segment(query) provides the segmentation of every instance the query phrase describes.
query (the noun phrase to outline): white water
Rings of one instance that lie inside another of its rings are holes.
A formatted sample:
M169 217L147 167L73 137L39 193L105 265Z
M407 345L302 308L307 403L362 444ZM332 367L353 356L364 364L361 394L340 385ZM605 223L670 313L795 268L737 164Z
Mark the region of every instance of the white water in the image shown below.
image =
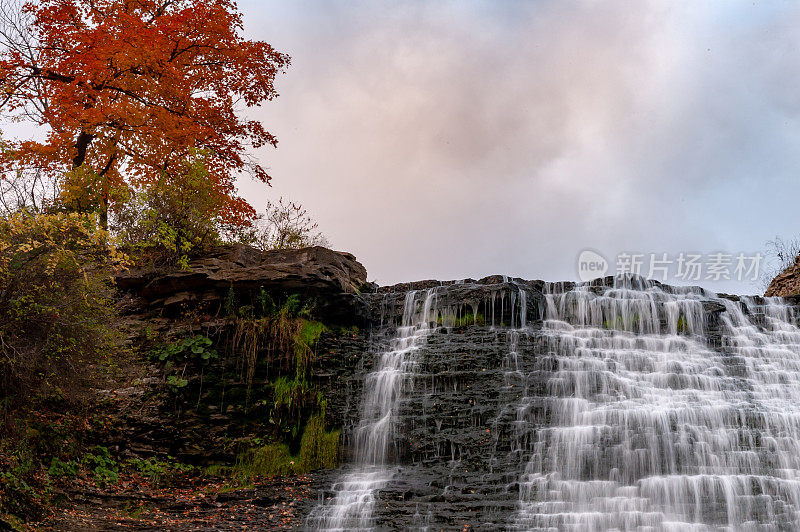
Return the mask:
M748 299L742 304L688 290L667 293L648 283L595 291L584 285L567 291L550 285L543 328L544 350L540 351L523 400L518 404L517 423L521 427L535 419L547 419L543 427L518 440L519 452L526 457L520 481L520 501L510 529L566 531L635 530L800 530L800 334L790 308L773 299L760 306ZM704 302L720 305L719 346L710 346ZM508 371L519 371L513 362Z
M415 370L416 362L415 355L432 329L431 323L436 324L434 304L435 300L435 288L424 292L412 291L406 294L402 323L390 345L390 349L382 353L373 370L365 379L362 412L359 425L355 431L354 468L333 485L334 498L314 508L307 521L307 526L314 530L368 530L374 526L373 514L378 492L392 480L394 473L390 461L390 453L397 421L397 409L403 395L404 389ZM417 298L418 293L424 295L424 299Z

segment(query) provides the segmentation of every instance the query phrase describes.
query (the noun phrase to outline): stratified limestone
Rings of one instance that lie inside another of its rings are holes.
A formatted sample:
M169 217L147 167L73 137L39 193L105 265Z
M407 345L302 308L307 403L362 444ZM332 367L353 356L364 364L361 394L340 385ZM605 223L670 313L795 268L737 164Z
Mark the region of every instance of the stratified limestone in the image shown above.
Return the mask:
M224 245L191 261L186 269L166 273L150 268L132 268L116 277L117 285L121 290L138 296L146 308L159 310L168 316L185 306L202 307L214 312L219 311L232 289L239 303L251 301L261 289L272 294L297 294L304 300L312 299L316 301L315 314L325 321L352 323L364 319L365 306L358 296L359 289L366 284L367 270L350 254L317 246L295 250L275 250L263 252L251 247L240 245Z

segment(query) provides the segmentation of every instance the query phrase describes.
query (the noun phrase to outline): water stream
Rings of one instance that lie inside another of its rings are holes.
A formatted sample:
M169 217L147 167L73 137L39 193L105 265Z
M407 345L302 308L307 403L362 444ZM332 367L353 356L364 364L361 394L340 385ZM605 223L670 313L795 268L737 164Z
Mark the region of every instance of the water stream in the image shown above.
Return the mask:
M365 378L361 414L353 436L353 460L333 486L331 497L313 509L306 525L315 530L405 529L415 526L437 530L499 530L594 531L743 531L800 530L800 335L797 308L780 299L722 297L694 288L667 287L637 278L620 278L604 284L527 284L507 279L490 286L465 283L406 294L401 327ZM404 454L396 452L396 441L414 437Z
M401 326L397 330L396 337L391 341L389 349L381 354L373 370L366 376L361 419L355 431L354 465L332 488L336 496L330 501L324 502L313 510L307 521L308 527L317 530L369 530L373 525L373 513L378 491L391 481L395 473L390 462L390 455L397 419L397 408L406 386L413 375L416 364L416 353L435 324L435 317L432 312L435 301L435 288L422 292L410 291L406 294Z
M584 285L564 292L554 287L545 296L547 308L542 334L546 337L547 352L540 355L536 366L549 374L543 392L549 423L538 431L530 447L530 458L521 477L520 505L510 528L528 530L767 530L800 529L800 335L786 306L772 299L761 306L716 299L726 309L721 313L723 349L712 349L707 338L705 302L711 299L698 291L673 289L668 292L652 284L627 285L596 293ZM743 311L763 314L765 327L756 327Z

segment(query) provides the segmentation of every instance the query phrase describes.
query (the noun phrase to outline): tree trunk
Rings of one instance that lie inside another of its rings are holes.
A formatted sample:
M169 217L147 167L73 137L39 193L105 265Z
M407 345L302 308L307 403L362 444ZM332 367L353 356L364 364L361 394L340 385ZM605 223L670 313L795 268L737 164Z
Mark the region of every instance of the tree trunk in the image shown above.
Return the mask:
M108 230L108 222L110 191L110 183L107 174L113 165L116 158L116 153L112 153L106 165L98 174L101 180L101 187L99 213L99 219L100 225L104 230ZM95 135L86 131L81 131L76 140L76 154L73 160L72 168L75 170L84 164L90 144L95 139Z
M85 160L87 151L89 146L95 137L94 135L85 131L81 131L76 141L76 145L77 153L73 160L73 170L81 166Z
M99 212L101 226L104 230L108 230L109 199L110 201L110 183L107 174L115 162L116 157L116 153L112 153L107 163L99 174L102 181L101 183L102 187L100 202L100 214Z
M101 178L102 180L102 191L100 201L100 206L99 219L100 225L103 230L108 230L109 197L108 188L108 180L105 176Z

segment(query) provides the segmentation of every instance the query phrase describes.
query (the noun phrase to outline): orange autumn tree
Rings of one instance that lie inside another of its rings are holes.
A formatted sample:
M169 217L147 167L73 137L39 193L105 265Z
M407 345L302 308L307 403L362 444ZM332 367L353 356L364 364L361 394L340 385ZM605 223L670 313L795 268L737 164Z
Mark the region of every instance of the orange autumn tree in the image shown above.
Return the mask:
M253 107L278 95L273 84L277 73L284 71L291 59L264 42L243 39L242 16L233 0L41 0L16 3L0 0L0 45L0 109L46 128L46 139L6 142L0 156L0 171L6 174L24 169L42 172L62 182L61 202L76 211L99 210L102 225L107 228L109 207L130 188L146 189L154 184L179 183L194 153L203 152L207 178L219 200L215 215L228 224L246 225L255 215L254 209L238 195L233 181L242 171L267 184L271 180L265 169L247 155L248 149L278 142L259 122L236 115L242 107Z

